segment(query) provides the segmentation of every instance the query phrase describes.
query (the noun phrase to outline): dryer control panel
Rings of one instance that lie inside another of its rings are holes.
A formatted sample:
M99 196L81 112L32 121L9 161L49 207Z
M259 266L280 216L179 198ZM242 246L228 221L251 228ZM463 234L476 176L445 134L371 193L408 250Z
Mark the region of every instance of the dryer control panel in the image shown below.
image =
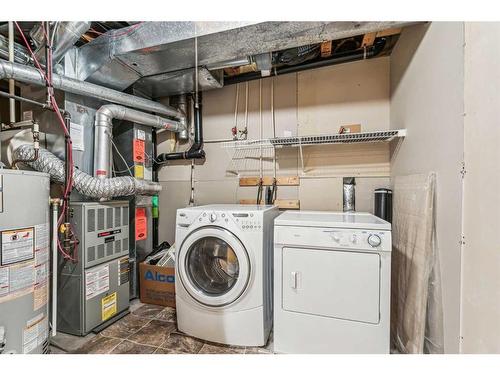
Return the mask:
M391 251L391 232L387 231L335 228L302 227L286 226L275 226L275 243L299 246L309 246L313 244L318 247L337 249L375 251Z

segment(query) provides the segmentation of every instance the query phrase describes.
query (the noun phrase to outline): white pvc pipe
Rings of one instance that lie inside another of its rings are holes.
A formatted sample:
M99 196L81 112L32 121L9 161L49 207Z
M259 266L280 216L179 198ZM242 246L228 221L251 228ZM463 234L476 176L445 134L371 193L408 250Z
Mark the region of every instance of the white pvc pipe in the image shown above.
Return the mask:
M52 314L51 312L52 320L52 336L55 336L57 333L57 281L58 259L58 209L59 203L53 201L52 204Z

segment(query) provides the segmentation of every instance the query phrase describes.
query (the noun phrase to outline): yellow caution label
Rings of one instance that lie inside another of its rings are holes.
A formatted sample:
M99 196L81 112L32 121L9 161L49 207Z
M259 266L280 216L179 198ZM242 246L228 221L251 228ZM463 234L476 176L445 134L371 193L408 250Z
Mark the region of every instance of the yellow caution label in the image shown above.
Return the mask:
M102 321L106 321L107 320L116 314L117 310L117 293L115 292L111 294L102 298L101 302L102 308Z
M134 174L135 178L139 179L143 179L144 177L144 166L142 165L137 165L137 163L134 167Z

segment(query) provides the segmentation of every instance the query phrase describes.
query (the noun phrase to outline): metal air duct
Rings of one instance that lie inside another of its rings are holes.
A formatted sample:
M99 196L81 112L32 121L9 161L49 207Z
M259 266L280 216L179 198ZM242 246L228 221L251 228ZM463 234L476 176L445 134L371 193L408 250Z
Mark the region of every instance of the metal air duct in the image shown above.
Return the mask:
M52 74L53 88L78 95L84 96L119 104L150 112L154 112L171 117L175 118L181 121L185 121L185 114L175 108L158 103L150 100L127 94L111 89L94 84L77 80L60 75ZM14 79L20 82L42 86L46 85L43 75L35 68L5 61L0 60L0 79Z
M118 105L104 105L96 112L95 121L95 135L94 158L94 176L100 178L106 178L110 176L111 166L111 143L113 120L124 120L153 127L157 129L165 129L173 132L184 133L188 130L185 119L179 122L167 119L154 115L138 111Z
M80 21L76 22L73 21L69 22L58 22L56 25L53 49L53 66L60 62L68 50L73 47L83 34L88 31L91 26L91 22L82 22ZM41 64L45 64L45 51L46 41L44 38L42 42L35 53L38 60Z

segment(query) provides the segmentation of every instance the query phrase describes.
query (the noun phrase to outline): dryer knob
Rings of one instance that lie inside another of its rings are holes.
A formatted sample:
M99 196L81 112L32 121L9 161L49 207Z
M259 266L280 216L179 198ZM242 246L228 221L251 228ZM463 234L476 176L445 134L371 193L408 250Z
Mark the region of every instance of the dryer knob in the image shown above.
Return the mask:
M374 234L370 234L372 235L369 235L368 239L367 239L370 246L375 247L376 247L380 246L381 242L381 238L378 235Z
M217 219L217 214L215 213L211 213L209 217L210 222L212 222L212 223L216 221Z

